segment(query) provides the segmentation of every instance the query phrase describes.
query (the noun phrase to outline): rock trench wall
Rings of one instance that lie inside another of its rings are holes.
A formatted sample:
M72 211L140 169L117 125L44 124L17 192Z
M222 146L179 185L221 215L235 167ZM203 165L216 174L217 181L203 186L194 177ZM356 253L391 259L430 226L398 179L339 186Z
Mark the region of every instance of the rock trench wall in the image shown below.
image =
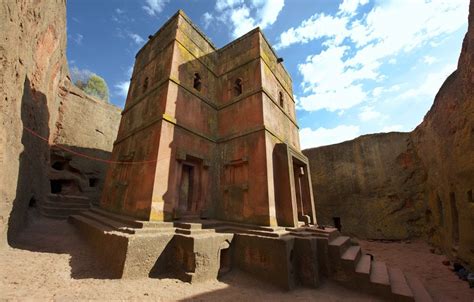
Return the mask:
M7 0L0 3L0 165L2 173L0 175L0 248L7 245L7 237L11 240L26 222L26 211L29 206L39 206L47 200L51 190L50 179L54 173L52 158L67 157L75 169L76 176L82 179L99 177L105 168L105 164L95 164L83 159L76 159L75 155L69 152L58 152L50 146L61 145L67 146L71 149L97 157L108 158L117 130L120 117L120 110L112 105L102 103L87 96L71 84L66 57L66 12L64 0L39 1L15 0ZM90 190L90 197L94 198L98 193ZM46 138L46 142L37 136Z
M334 225L334 218L340 218L343 232L364 238L389 239L424 238L442 249L444 253L463 262L473 268L474 264L474 117L474 6L471 1L468 31L464 39L461 53L456 71L446 79L435 98L433 106L426 115L423 122L411 133L392 133L368 135L340 144L310 149L302 151L310 160L318 223Z

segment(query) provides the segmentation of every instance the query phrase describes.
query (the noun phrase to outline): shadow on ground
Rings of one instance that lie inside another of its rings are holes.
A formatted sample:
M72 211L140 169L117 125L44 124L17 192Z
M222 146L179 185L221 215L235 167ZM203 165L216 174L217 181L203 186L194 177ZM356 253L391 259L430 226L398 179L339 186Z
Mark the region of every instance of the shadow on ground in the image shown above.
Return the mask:
M112 278L107 271L96 258L93 252L79 234L73 225L64 220L54 219L43 217L36 208L30 208L27 213L27 222L25 227L15 238L9 245L14 248L36 252L62 254L70 254L69 264L71 268L71 277L75 279L95 278L96 279L110 279Z

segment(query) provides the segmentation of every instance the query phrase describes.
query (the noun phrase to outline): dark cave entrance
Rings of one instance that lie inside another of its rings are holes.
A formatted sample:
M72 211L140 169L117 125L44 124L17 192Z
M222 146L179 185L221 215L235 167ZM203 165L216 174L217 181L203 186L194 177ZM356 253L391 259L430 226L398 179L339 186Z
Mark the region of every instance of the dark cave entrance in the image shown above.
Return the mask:
M338 231L341 231L342 228L341 219L340 217L333 217L333 222L336 229L337 227Z

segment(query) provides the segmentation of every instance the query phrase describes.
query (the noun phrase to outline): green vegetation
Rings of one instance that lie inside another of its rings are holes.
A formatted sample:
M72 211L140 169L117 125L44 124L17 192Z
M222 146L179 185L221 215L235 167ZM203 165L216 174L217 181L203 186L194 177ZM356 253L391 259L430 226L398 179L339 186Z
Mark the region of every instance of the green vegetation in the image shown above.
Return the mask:
M99 99L104 101L109 102L109 90L105 80L101 77L87 70L80 70L74 67L71 71L71 75L75 85L89 95L93 96Z

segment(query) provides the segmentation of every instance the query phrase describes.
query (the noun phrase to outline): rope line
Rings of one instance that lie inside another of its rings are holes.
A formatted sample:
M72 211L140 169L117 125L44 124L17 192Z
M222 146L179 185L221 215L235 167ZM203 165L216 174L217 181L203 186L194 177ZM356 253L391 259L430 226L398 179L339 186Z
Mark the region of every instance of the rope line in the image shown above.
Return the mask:
M139 161L118 161L108 160L96 157L91 156L83 153L78 152L63 146L59 145L54 145L55 149L56 147L58 148L76 155L88 159L106 163L111 164L140 164L155 163L159 161L157 160ZM49 144L49 139L45 137L42 136L33 130L25 126L23 126L24 130L46 142ZM167 158L162 158L165 159Z

